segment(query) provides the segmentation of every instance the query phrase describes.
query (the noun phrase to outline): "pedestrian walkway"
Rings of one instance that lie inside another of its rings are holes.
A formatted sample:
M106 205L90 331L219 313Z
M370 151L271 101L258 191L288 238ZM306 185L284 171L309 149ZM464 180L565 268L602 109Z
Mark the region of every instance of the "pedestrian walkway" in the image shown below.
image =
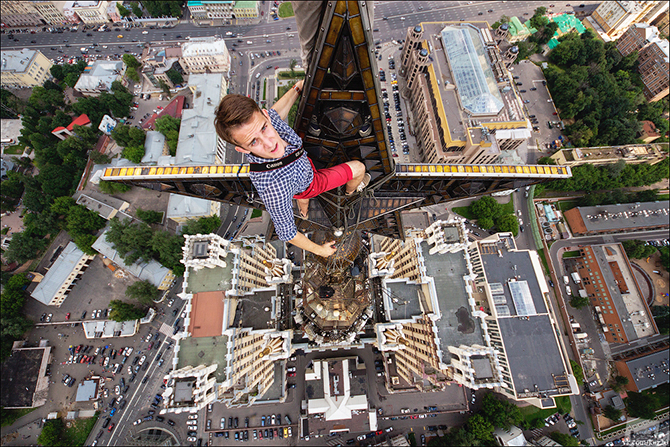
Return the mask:
M167 325L166 323L162 323L160 328L159 331L160 332L167 336L165 337L170 337L174 338L173 335L173 330L172 326Z

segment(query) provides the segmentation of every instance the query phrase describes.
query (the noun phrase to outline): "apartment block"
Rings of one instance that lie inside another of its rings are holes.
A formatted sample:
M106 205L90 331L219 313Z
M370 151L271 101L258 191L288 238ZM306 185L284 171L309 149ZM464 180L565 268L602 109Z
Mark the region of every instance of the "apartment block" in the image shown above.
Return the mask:
M602 31L602 36L609 40L615 40L621 36L631 26L636 23L650 23L656 19L668 10L668 3L656 1L602 1L593 13L590 18L597 26L596 31Z
M40 281L37 286L31 293L32 297L46 305L60 307L74 287L76 283L82 276L94 258L94 256L88 255L81 251L74 242L70 242L60 254L51 267Z
M400 89L413 113L413 117L408 117L410 133L414 134L422 161L426 163L485 164L499 163L503 154L513 151L530 137L530 126L524 114L521 99L515 95L511 85L511 78L505 66L505 61L493 39L491 31L484 22L473 24L458 22L433 22L421 24L408 29L399 67L402 81Z
M50 25L59 26L67 25L71 23L77 23L81 22L77 15L71 12L66 18L65 11L65 5L72 2L64 1L52 1L46 0L44 1L36 1L32 2L35 9L46 23ZM72 21L74 17L74 22Z
M107 12L111 1L103 0L101 1L68 1L64 9L73 11L81 20L85 25L98 25L110 22L110 19Z
M75 90L81 93L85 96L97 96L103 92L110 92L113 81L118 81L125 82L123 75L125 71L125 64L121 60L114 61L100 60L89 64L79 78L74 87Z
M213 0L187 0L187 6L193 20L199 22L200 25L208 24L213 26L221 24L223 21L232 19L236 1L231 0L227 1Z
M181 65L187 73L226 73L230 68L231 58L226 46L224 39L213 37L203 37L199 38L193 38L182 45L182 53L180 61Z
M251 1L245 0L243 1L236 1L233 10L233 18L240 19L247 19L258 18L260 13L259 5L259 1Z
M564 165L572 167L582 165L588 163L595 166L613 164L622 160L629 164L638 164L642 163L653 165L663 161L667 156L659 147L653 144L634 144L636 145L613 146L602 147L568 148L560 149L550 156L559 165ZM645 133L641 138L644 140L649 134Z
M143 64L141 74L155 87L160 87L161 80L171 88L176 87L166 73L172 69L182 74L185 74L179 61L182 55L182 49L178 46L169 47L163 46L151 46L148 51L144 51L142 59Z
M617 41L617 48L624 57L635 51L639 51L638 62L638 69L644 85L644 94L646 99L651 102L657 101L668 95L669 91L670 66L669 49L668 41L659 36L658 29L654 26L643 23L638 23L631 26Z
M45 81L51 77L50 73L50 69L52 65L51 61L38 50L21 49L23 50L13 50L0 52L1 66L1 83L2 87L26 88L30 87L41 86Z
M23 27L40 26L44 24L44 23L40 14L33 3L28 1L8 0L0 2L0 19L3 27Z

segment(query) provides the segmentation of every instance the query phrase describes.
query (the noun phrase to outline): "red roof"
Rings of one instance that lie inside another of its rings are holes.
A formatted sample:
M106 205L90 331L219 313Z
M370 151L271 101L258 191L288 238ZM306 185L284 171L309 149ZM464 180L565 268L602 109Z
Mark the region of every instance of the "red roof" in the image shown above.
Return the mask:
M83 114L73 120L70 125L67 126L67 129L71 131L73 130L73 126L75 125L84 126L91 123L91 122L87 115Z
M156 119L161 117L165 115L169 115L175 118L181 119L183 106L184 105L185 97L180 95L175 97L165 108L152 115L142 126L143 129L149 129L153 130L155 126L154 125Z
M56 128L51 132L54 133L61 131L66 129L65 128L65 127L60 126Z

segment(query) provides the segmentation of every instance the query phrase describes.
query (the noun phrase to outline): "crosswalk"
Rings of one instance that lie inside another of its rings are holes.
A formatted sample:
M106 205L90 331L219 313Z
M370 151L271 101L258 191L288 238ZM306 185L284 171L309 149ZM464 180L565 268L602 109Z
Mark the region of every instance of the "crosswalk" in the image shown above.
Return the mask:
M160 328L158 332L162 333L168 337L173 337L173 327L170 326L165 323L162 323Z

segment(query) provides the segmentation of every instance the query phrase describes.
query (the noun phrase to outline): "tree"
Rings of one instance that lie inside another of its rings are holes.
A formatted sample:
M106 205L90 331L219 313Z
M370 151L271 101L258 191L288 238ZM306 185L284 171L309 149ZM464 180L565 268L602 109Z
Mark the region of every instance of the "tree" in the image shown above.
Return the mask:
M211 216L203 217L197 220L193 220L188 222L182 229L182 234L187 234L191 235L200 234L210 234L215 232L221 225L221 221L219 217L215 215Z
M492 218L488 217L483 217L479 219L477 219L477 224L482 228L486 230L490 229L494 226L494 222Z
M557 164L555 160L550 157L544 156L546 157L542 157L536 161L538 162L536 163L543 165L555 165Z
M494 439L492 435L494 429L493 425L480 414L476 414L468 420L466 425L469 432L473 434L475 438L485 441Z
M117 8L119 12L119 15L123 18L130 16L131 12L132 11L124 7L121 3L117 3Z
M11 262L15 261L22 264L30 260L35 259L39 252L43 250L48 245L48 241L43 239L30 236L25 231L23 232L13 233L12 238L9 243L9 246L4 255L7 261Z
M584 379L583 370L579 364L575 361L571 359L570 360L570 364L575 378L579 386L582 386L584 382L583 381Z
M125 74L126 77L131 80L137 83L141 82L140 81L140 78L138 73L137 70L129 67L127 67Z
M297 65L297 61L295 59L291 59L290 64L290 73L292 78L295 77L295 66Z
M625 400L628 413L631 417L637 417L647 419L653 419L655 415L655 411L659 406L658 398L654 395L650 393L639 393L630 391L632 392L628 392L628 396Z
M128 146L122 150L121 156L137 164L140 163L145 154L145 150L143 146Z
M65 430L65 426L61 418L51 419L46 421L38 438L37 439L38 444L44 446L58 446L63 445L61 438Z
M143 17L143 12L139 5L137 1L131 3L131 8L134 15L139 18Z
M621 410L615 408L611 405L607 405L603 410L603 415L607 418L613 421L619 421L622 415L622 414Z
M519 234L519 224L518 220L514 214L504 214L497 217L494 221L496 225L498 232L511 232L515 238Z
M565 447L575 447L579 446L579 441L573 437L567 434L562 433L555 431L551 433L550 432L549 437L561 445Z
M171 155L174 156L176 152L176 148L178 143L180 124L182 120L166 115L155 120L155 129L166 136L166 141Z
M144 210L139 207L136 213L138 218L148 224L157 224L162 222L163 217L163 213L152 210Z
M55 65L55 64L51 66L50 70L50 74L56 79L60 81L64 80L63 67L62 65Z
M524 420L518 407L514 404L508 401L504 401L496 398L493 393L487 393L484 397L482 405L482 415L495 427L507 430L513 425L519 425Z
M141 67L142 63L136 59L134 55L130 54L124 54L122 58L124 63L128 68L135 69Z
M99 230L105 226L105 220L97 213L88 209L82 205L76 205L71 207L66 218L68 232L73 238L81 235L90 234L94 234Z
M110 221L110 228L106 235L106 240L112 244L126 264L132 264L141 259L147 261L153 258L154 252L151 246L151 241L153 233L150 227L144 223L123 223L115 218Z
M665 269L666 271L670 271L670 247L666 246L661 248L660 247L659 253L660 251L660 259L661 263Z
M119 322L133 320L141 319L146 315L146 311L136 307L134 305L118 300L112 300L109 305L112 310L109 317L111 320Z
M172 68L165 73L173 84L174 85L179 85L183 83L183 77L181 73L180 73L176 70Z
M650 245L645 245L644 241L638 240L627 240L622 242L622 244L626 253L629 258L637 259L641 259L645 258L654 254L657 250L654 246Z
M138 281L131 285L126 289L126 296L135 299L141 303L147 305L151 304L155 301L160 297L160 292L154 285L144 279L143 281Z
M112 195L110 194L124 193L132 189L132 186L130 185L114 182L100 180L98 186L103 193Z
M89 155L89 157L94 164L109 164L111 161L110 157L107 155L97 151L91 151Z
M184 244L184 240L183 236L174 235L166 231L155 231L151 240L151 247L155 254L154 258L158 260L164 267L171 269L176 276L183 276L185 269L181 261L183 254L182 248Z
M587 297L584 297L572 295L570 301L570 305L574 308L579 309L584 307L588 305L589 301Z
M489 218L494 219L499 216L502 212L502 208L495 199L489 196L485 196L480 199L474 202L469 205L469 209L470 213L474 215L478 219L485 217Z
M171 98L170 86L161 79L159 79L159 86L162 90L165 95L166 95L168 99Z

